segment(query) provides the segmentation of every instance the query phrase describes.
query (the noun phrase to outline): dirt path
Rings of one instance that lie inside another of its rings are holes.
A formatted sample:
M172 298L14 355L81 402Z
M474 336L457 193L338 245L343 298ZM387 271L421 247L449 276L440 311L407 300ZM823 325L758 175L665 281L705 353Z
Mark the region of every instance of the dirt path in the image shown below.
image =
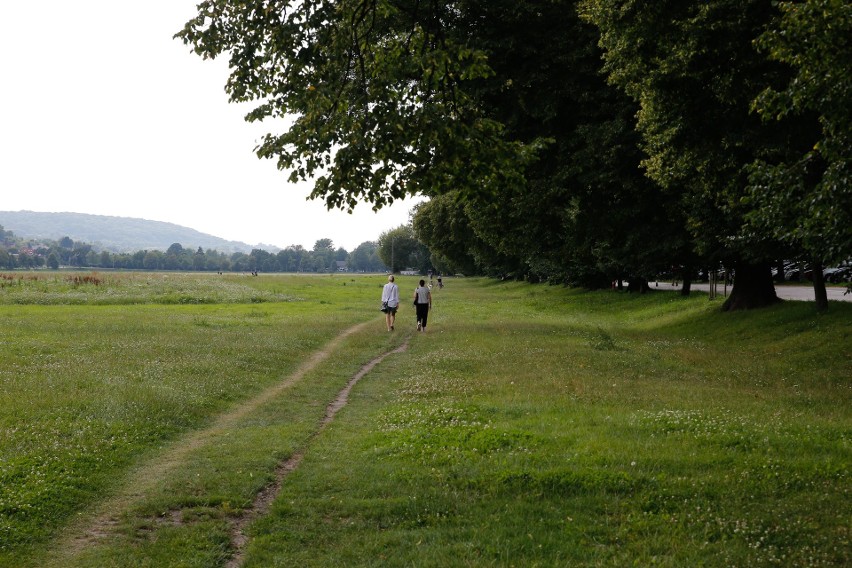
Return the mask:
M124 489L108 499L70 528L65 538L58 541L56 548L60 557L50 559L49 566L66 566L68 558L72 558L107 537L118 523L121 514L129 509L150 491L171 471L180 466L191 452L215 440L234 427L241 419L275 398L328 358L347 337L362 330L374 322L365 322L346 329L306 360L288 377L218 417L212 425L205 429L191 433L177 442L160 455L130 473ZM237 552L228 566L238 566L242 559L242 552L246 539L242 532L249 522L266 512L277 493L285 476L297 467L301 460L305 447L279 466L276 474L276 481L259 494L251 508L243 515L235 520L232 527L232 543ZM377 364L391 354L403 351L407 348L407 341L403 345L378 357L367 364L355 375L327 408L325 417L311 439L324 429L340 408L345 405L352 387Z
M296 469L303 459L305 450L313 439L317 436L331 423L337 412L347 404L350 392L357 382L391 354L400 353L406 350L408 346L408 339L398 347L377 357L362 367L349 381L334 400L327 406L325 415L318 428L305 443L304 447L297 451L277 468L275 481L258 494L252 506L231 524L231 543L234 554L225 568L238 568L242 563L244 557L245 547L248 539L244 531L251 522L267 513L273 501L280 491L283 482L287 475Z

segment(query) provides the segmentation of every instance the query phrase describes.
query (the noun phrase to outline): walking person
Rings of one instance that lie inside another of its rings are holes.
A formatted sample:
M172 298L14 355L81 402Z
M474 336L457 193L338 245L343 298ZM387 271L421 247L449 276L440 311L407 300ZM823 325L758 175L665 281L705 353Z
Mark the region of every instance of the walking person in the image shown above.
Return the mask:
M388 282L384 285L382 293L382 303L387 303L387 311L385 311L387 328L389 332L394 330L395 317L399 303L399 290L395 280L394 275L390 274L388 278Z
M430 290L425 285L425 281L420 279L418 288L415 289L414 296L414 303L416 311L417 323L417 327L418 331L425 331L426 329L428 314L432 306L432 299Z

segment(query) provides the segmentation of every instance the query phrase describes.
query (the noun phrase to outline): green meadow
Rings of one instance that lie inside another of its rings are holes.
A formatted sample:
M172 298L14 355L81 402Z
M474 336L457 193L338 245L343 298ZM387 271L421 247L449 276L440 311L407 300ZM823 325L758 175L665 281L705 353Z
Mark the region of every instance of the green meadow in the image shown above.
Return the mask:
M789 302L754 312L724 313L703 294L592 292L543 285L452 277L434 296L427 333L417 333L410 301L403 301L394 333L386 332L379 304L383 275L233 275L130 273L33 273L5 273L0 279L0 561L3 567L541 566L663 566L674 567L847 566L851 565L852 303L832 303L828 312L817 314L812 303ZM416 278L399 278L403 299L410 297ZM330 416L328 409L349 384L348 399Z

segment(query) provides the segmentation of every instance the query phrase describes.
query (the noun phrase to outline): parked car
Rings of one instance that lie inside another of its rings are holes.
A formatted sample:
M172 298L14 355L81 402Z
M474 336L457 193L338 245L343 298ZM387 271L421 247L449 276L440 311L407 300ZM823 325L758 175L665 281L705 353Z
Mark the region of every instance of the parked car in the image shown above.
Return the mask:
M826 282L831 283L838 284L852 282L852 266L845 266L827 269L825 278Z
M784 271L784 279L787 281L813 281L813 273L812 266L808 263L797 261L785 261L783 265ZM826 283L842 283L852 281L852 261L845 261L836 266L828 267L823 269L823 276ZM777 270L772 273L777 276Z

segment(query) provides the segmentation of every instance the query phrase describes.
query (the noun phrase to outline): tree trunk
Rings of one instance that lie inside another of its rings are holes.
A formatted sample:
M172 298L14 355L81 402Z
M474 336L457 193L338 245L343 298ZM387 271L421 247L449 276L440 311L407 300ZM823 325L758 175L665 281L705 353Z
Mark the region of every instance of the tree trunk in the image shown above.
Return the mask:
M798 264L799 269L798 272L798 281L800 282L804 282L806 278L805 274L807 269L807 265L804 261L800 261Z
M775 280L777 283L781 283L785 282L784 261L782 260L778 260L776 266L776 275Z
M689 296L691 291L692 273L692 268L688 266L685 266L682 273L683 281L682 288L680 294L683 296Z
M817 311L824 311L828 309L828 301L823 272L823 267L821 262L814 261L812 265L812 277Z
M640 294L644 294L650 290L647 279L638 277L630 277L628 287L628 292L639 292Z
M782 301L776 295L770 267L768 263L753 264L743 261L738 261L735 265L734 283L731 294L722 307L723 311L745 310L766 307Z

